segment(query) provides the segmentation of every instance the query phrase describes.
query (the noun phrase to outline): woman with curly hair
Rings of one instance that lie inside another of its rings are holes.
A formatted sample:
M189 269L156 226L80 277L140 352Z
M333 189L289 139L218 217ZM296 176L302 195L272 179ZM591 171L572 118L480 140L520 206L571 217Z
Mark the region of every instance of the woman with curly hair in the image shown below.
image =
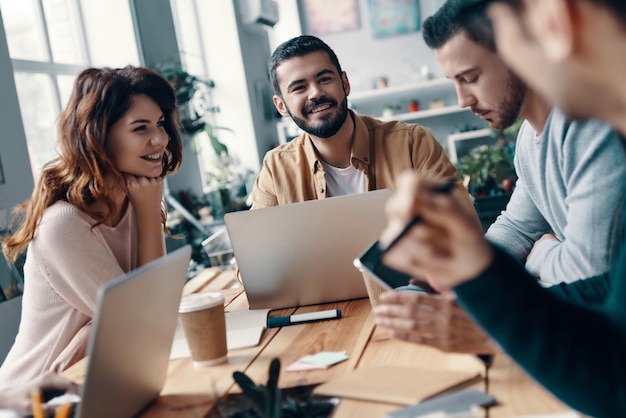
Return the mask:
M120 69L104 68L87 68L77 76L70 99L58 122L59 157L46 164L30 199L16 209L22 222L12 235L3 239L3 253L10 263L26 250L24 269L24 290L21 322L16 340L0 370L0 387L24 383L50 370L60 371L84 356L91 322L95 309L98 289L104 284L165 254L164 239L166 212L163 202L163 178L179 168L183 156L174 91L168 81L148 68L128 66Z

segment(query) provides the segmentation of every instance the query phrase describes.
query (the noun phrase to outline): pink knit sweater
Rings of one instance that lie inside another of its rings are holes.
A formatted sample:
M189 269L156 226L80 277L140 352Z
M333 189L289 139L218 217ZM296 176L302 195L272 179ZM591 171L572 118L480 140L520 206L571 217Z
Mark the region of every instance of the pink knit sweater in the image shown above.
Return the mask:
M83 327L90 324L95 311L97 294L100 286L120 276L136 267L136 226L131 205L117 226L111 227L101 225L91 230L94 220L67 202L60 201L47 208L36 231L35 238L29 245L24 268L24 290L21 322L15 342L0 370L0 388L27 382L58 364L69 365L72 361L66 348L72 344L78 344L79 348L85 349L86 337L77 342L72 340Z

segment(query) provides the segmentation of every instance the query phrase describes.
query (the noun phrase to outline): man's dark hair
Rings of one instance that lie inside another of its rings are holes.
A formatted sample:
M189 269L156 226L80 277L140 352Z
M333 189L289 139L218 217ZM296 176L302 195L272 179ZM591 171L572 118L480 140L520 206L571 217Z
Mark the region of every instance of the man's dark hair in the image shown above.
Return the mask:
M624 28L626 28L626 2L623 0L586 0L600 7L603 7L616 16ZM484 0L482 1L478 0L474 1L462 0L459 1L449 0L448 3L461 3L461 7L456 8L458 12L464 16L470 16L477 11L484 14L486 6L494 1ZM498 0L506 3L518 12L523 9L523 4L522 0Z
M492 52L496 52L496 48L493 30L484 10L478 13L472 13L471 18L465 18L462 16L457 16L456 11L460 0L447 0L437 11L436 13L426 19L423 24L423 38L430 49L438 49L447 42L455 35L462 32L466 34L468 38L477 44L484 47Z
M271 56L269 69L270 79L276 95L282 97L278 80L276 76L276 68L284 61L294 57L300 57L316 51L323 51L327 53L331 62L336 68L339 74L342 75L342 70L335 52L325 43L320 39L314 36L307 35L303 35L291 39L278 46Z
M621 23L623 27L626 27L626 2L623 0L590 0L590 1L608 9L608 10L613 12L618 16L616 16Z

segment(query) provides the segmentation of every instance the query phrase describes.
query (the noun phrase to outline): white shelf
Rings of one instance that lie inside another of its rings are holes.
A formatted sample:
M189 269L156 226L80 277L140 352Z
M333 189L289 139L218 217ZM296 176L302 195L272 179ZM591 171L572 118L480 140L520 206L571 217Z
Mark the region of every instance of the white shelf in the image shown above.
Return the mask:
M406 94L412 92L423 91L429 89L438 89L444 87L453 87L453 83L451 80L443 78L439 78L420 82L398 86L370 90L350 93L349 100L356 104L359 101L365 101L374 99L379 100Z
M487 128L483 129L474 130L463 132L450 134L448 137L448 142L455 141L460 141L485 137L493 136L493 132Z
M440 108L423 110L415 112L411 112L398 114L394 114L389 117L381 117L381 120L389 121L390 120L398 120L406 122L414 121L422 119L435 117L454 114L461 113L466 113L471 111L466 108L461 108L455 105Z
M479 144L484 139L486 143L492 143L492 132L488 129L479 129L450 135L451 131L485 126L485 122L473 114L469 108L460 108L457 104L454 81L444 78L438 78L404 85L361 91L353 91L348 98L350 107L358 113L371 116L384 121L401 121L407 123L419 123L423 125L445 146L447 138L447 146L449 157L455 163L457 159L457 151L460 156L467 152L467 148ZM281 143L294 135L293 131L294 125L290 119L288 123L278 124ZM415 112L407 112L408 104L412 100L420 100L423 109ZM380 116L386 106L395 106L399 113L388 116ZM432 109L428 107L428 103L441 102L449 105Z

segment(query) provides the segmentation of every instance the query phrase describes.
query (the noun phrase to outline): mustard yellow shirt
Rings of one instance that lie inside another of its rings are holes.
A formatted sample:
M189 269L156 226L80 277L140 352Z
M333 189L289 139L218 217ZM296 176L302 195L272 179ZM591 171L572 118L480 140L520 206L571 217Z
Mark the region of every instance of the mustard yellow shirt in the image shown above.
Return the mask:
M394 121L385 122L349 111L355 125L351 156L352 165L365 174L367 191L389 188L395 191L397 175L407 170L415 170L429 176L446 178L459 177L457 170L448 158L443 148L427 129L420 125ZM256 180L251 196L253 209L286 204L309 200L326 198L327 192L324 168L309 135L305 133L290 142L279 146L271 150L265 155L262 168ZM456 193L460 199L473 209L472 201L459 180Z

